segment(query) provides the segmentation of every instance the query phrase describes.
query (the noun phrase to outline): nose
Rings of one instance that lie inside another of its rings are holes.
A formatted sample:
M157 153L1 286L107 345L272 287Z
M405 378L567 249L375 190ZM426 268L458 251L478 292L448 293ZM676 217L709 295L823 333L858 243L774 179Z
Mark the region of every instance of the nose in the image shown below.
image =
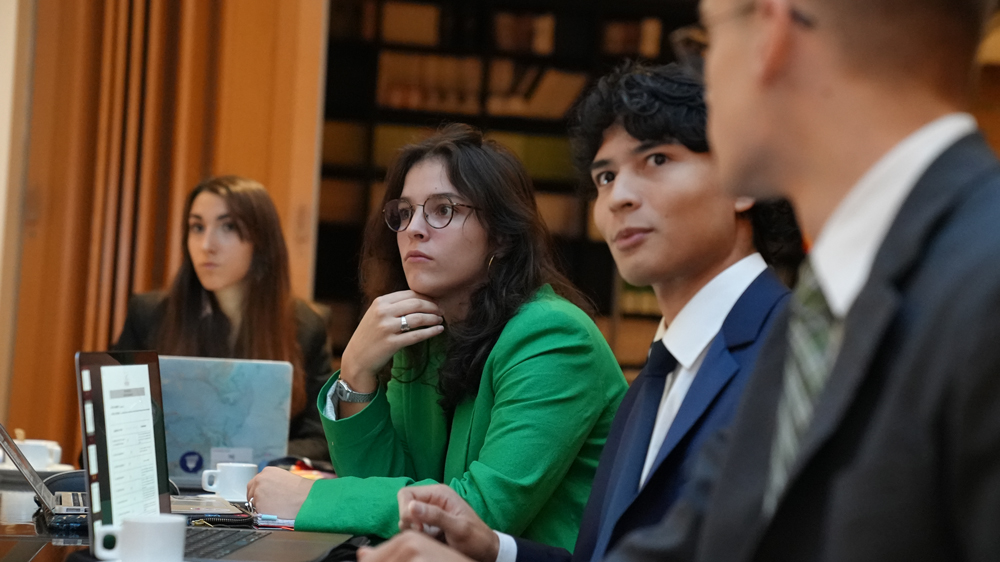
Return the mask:
M641 201L638 195L637 184L637 177L624 170L620 170L611 186L608 202L609 207L612 212L619 212L627 210L633 210L641 205Z
M425 239L429 234L431 228L426 221L422 207L416 207L413 216L405 231L410 238L420 240Z
M210 253L216 248L216 236L215 229L211 227L206 227L201 238L201 246L203 251Z

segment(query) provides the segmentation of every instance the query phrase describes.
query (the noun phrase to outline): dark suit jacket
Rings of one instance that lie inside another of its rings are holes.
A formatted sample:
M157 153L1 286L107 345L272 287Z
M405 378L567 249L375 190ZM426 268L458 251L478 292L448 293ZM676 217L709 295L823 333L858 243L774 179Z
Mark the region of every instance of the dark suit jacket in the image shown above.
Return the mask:
M325 461L329 461L329 451L317 407L318 393L332 373L331 356L325 324L318 314L306 303L295 299L295 316L298 342L303 356L303 366L306 378L306 407L301 413L290 421L289 445L288 449L290 455ZM150 292L131 296L129 301L127 315L120 337L111 349L119 350L156 350L156 337L166 312L166 292Z
M931 165L904 203L877 254L870 277L847 316L843 343L827 385L818 400L814 421L804 438L802 453L772 518L766 521L761 512L786 350L787 313L782 315L764 348L733 425L727 452L714 441L699 460L694 483L662 524L627 537L610 560L814 561L879 561L1000 560L1000 163L978 133L958 141Z
M748 287L730 311L720 331L710 344L704 360L665 438L645 486L639 491L639 483L665 382L663 377L652 377L645 369L634 381L618 410L599 463L572 558L577 561L598 560L629 531L657 523L672 505L687 482L684 466L700 448L707 437L730 423L762 343L774 317L787 299L789 292L769 268L759 275ZM571 560L570 552L522 539L515 539L518 544L518 560Z

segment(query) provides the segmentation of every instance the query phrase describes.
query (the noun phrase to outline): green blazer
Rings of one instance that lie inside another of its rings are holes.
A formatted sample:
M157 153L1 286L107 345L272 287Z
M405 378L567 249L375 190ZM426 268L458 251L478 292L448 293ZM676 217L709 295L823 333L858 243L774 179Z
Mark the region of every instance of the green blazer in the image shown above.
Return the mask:
M424 368L408 365L404 353L394 356L393 379L362 412L337 422L322 415L332 460L340 478L315 482L295 521L295 529L390 536L398 532L397 492L404 486L447 483L461 495L491 528L567 549L573 548L598 461L615 412L628 387L612 352L593 320L546 285L507 323L485 364L478 394L457 406L449 434L436 387L437 371L444 358L443 337L430 340ZM326 396L339 373L321 390L319 411L324 413Z

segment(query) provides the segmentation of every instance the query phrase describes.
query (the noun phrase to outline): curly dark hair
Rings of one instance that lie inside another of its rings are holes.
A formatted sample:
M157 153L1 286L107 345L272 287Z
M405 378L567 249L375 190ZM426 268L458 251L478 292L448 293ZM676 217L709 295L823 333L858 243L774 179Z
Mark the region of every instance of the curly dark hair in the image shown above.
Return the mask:
M387 188L381 205L400 196L407 173L418 163L431 159L440 159L444 164L448 178L459 194L468 199L487 234L492 259L487 282L472 294L468 315L462 322L449 324L446 331L446 357L438 374L438 389L442 397L440 404L449 415L464 398L477 395L485 362L507 323L543 284L550 284L558 294L589 312L591 308L586 299L556 267L550 236L538 212L530 177L519 159L502 145L484 138L479 130L464 124L450 124L424 141L404 147L388 169ZM366 298L370 302L379 296L408 288L403 270L395 233L386 226L380 214L373 214L367 223L362 251L361 282ZM422 362L425 345L406 348L412 364Z
M675 63L654 66L632 61L623 64L604 77L582 97L575 108L570 129L570 137L574 166L579 174L582 195L590 199L596 197L596 189L590 176L590 167L604 140L604 132L613 125L621 125L628 134L640 141L652 140L679 144L696 153L710 152L706 131L707 112L702 81ZM804 256L802 237L790 203L782 198L768 201L759 201L744 214L752 221L754 247L790 284L794 284L794 273Z

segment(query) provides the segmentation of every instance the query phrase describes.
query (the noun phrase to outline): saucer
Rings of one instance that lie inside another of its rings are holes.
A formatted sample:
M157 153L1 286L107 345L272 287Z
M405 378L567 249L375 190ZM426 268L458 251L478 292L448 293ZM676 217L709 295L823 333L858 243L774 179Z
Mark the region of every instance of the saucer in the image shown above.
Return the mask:
M16 480L23 481L24 478L21 473L13 463L5 459L0 465L0 482L7 480ZM43 480L55 474L69 470L77 470L72 464L54 464L48 466L43 470L36 470L39 477Z

